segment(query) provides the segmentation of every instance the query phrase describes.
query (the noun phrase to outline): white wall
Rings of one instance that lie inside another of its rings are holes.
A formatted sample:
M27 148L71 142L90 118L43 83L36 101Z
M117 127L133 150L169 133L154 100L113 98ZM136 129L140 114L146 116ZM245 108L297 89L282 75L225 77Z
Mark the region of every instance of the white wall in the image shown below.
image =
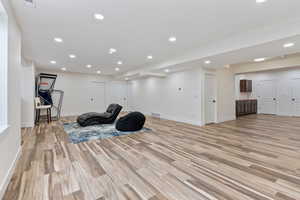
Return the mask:
M199 68L192 68L192 69L170 74L165 78L150 78L130 81L129 88L130 88L129 95L129 105L130 109L140 111L148 115L154 113L160 114L162 118L198 125L204 125L205 111L204 77L206 73L215 74L217 81L216 87L217 95L217 114L216 119L217 123L235 119L235 101L234 94L235 96L234 74L231 69L210 70ZM183 90L179 90L180 87Z
M4 130L3 129L7 127L7 66L8 62L7 55L8 44L7 40L8 36L8 22L6 13L1 3L0 5L0 88L0 132Z
M234 75L232 70L224 69L213 71L200 68L194 68L180 72L171 73L165 78L152 78L140 79L127 82L123 81L115 81L109 76L90 75L77 73L44 71L38 68L37 73L51 73L58 74L57 82L54 89L63 90L65 93L62 109L62 116L72 116L81 114L89 111L89 107L86 100L87 92L90 83L94 81L105 83L105 105L112 103L118 103L124 106L123 111L140 111L148 115L154 114L160 114L162 118L198 125L204 125L204 111L204 74L208 72L211 73L216 73L217 83L217 122L221 122L235 119L234 92ZM99 112L103 110L95 110L95 112Z
M35 116L34 111L34 107L35 87L35 68L34 63L25 63L25 60L22 65L23 65L22 69L20 70L22 71L21 76L21 115L21 126L24 127L33 127L34 125L34 118Z
M203 94L200 93L204 90L202 81L205 70L195 69L172 74L165 79L154 78L134 81L130 83L132 89L129 92L130 105L131 109L141 110L148 114L155 113L160 113L164 119L165 118L199 125L203 124L204 114L203 108L204 104L198 105L199 102L195 102L193 98L185 98L188 96L192 97L192 93L181 93L175 90L181 85L194 91L199 86L200 88L199 99L204 100ZM281 74L281 78L298 77L299 71L296 66L300 66L300 54L296 54L285 57L269 60L265 62L234 65L230 68L223 68L216 70L217 88L217 123L235 119L235 99L256 98L254 85L254 92L250 95L241 95L236 92L240 89L234 74L254 72L263 72L267 70L283 70L271 76L277 76ZM196 109L190 111L187 105L194 105ZM262 77L270 76L269 72L265 72L260 75ZM202 115L198 115L198 112L202 113ZM239 78L243 77L246 78L245 76L239 76ZM285 74L281 72L286 71Z
M202 89L204 73L201 68L170 74L165 78L150 78L130 81L131 90L129 95L130 101L130 108L144 113L148 115L155 113L160 114L162 118L194 124L198 125L202 125L202 114L201 110L202 102Z
M21 98L20 84L21 58L21 35L17 24L16 23L13 13L9 5L9 0L1 0L1 1L6 9L9 18L8 33L9 37L8 46L8 123L10 126L4 133L0 135L0 159L1 157L0 166L0 200L4 192L9 181L14 164L15 160L18 156L20 151L20 138L21 110L20 106Z
M91 83L95 82L99 83L103 83L105 86L105 93L103 97L103 101L105 102L105 109L111 103L118 103L124 106L123 112L126 108L126 102L121 102L122 99L127 98L127 83L124 81L113 81L112 77L108 76L98 75L93 75L77 73L63 72L54 72L38 69L36 73L52 73L58 75L55 86L55 89L64 91L64 95L61 116L74 116L91 111L90 108L91 108L89 100L89 91L95 91L94 88L91 88ZM92 110L95 112L103 112L103 108L99 108L98 110ZM121 87L114 87L118 85Z
M217 122L222 122L230 120L234 120L236 118L235 111L235 81L234 73L233 73L232 69L223 68L225 69L221 69L217 70L216 74L217 80L217 110Z

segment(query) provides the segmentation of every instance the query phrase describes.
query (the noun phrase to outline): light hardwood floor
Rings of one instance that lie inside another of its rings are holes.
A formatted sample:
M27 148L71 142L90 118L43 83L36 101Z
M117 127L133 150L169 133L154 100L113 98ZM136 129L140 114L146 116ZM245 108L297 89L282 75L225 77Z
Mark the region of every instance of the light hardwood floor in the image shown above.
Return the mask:
M152 133L137 134L77 144L68 143L68 138L61 125L62 121L71 121L71 117L58 122L54 122L50 125L43 124L33 129L23 129L22 134L23 152L3 200L120 200L133 200L137 199L154 200L215 200L219 199L234 200L248 200L252 199L263 200L300 200L300 118L281 117L262 115L251 115L238 120L203 127L199 127L171 121L152 119L148 119L146 126L153 129Z

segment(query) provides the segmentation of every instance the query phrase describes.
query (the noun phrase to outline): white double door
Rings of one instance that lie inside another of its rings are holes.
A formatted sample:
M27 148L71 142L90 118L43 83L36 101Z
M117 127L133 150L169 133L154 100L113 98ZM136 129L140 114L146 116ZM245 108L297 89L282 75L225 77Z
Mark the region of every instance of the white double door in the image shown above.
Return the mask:
M296 79L292 80L292 92L291 90L292 96L292 110L291 112L293 116L300 116L300 78L298 79Z
M126 111L128 111L128 88L127 83L115 81L109 83L108 91L109 99L109 104L112 103L116 103L122 106L124 108L121 110Z
M115 103L119 104L124 107L123 108L123 112L127 110L127 85L123 82L119 82L115 81L106 83L102 82L93 81L89 83L88 87L83 90L82 89L81 95L84 96L85 100L86 110L85 112L103 112L106 110L107 106L113 103Z
M265 80L261 81L257 84L259 113L266 114L274 114L286 116L300 116L300 77L299 79L281 80Z
M87 88L85 90L81 91L81 95L85 97L85 102L86 111L84 112L104 112L106 108L105 93L105 83L103 82L98 82L94 81L89 83Z
M258 112L264 114L276 114L276 90L275 81L271 80L263 80L265 81L260 81L257 86L258 90Z

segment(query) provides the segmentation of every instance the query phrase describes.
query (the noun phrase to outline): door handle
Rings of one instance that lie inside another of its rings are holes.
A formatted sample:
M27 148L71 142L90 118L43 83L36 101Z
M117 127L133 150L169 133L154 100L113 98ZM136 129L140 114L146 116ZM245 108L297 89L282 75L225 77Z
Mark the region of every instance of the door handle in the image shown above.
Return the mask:
M297 99L293 98L292 97L292 101L295 101Z
M216 103L216 100L211 101L214 103Z
M276 98L273 98L274 101L276 101Z

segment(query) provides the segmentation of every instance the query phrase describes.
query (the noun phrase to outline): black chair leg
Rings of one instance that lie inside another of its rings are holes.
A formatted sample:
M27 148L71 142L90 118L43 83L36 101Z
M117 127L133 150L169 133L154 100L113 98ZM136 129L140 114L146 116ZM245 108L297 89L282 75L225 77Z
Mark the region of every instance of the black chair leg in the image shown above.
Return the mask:
M37 124L38 116L38 110L36 108L35 113L35 124Z
M45 109L47 110L47 121L49 124L49 109Z
M49 121L52 122L51 109L50 107L49 110Z
M40 120L40 109L37 109L37 124L39 124Z

